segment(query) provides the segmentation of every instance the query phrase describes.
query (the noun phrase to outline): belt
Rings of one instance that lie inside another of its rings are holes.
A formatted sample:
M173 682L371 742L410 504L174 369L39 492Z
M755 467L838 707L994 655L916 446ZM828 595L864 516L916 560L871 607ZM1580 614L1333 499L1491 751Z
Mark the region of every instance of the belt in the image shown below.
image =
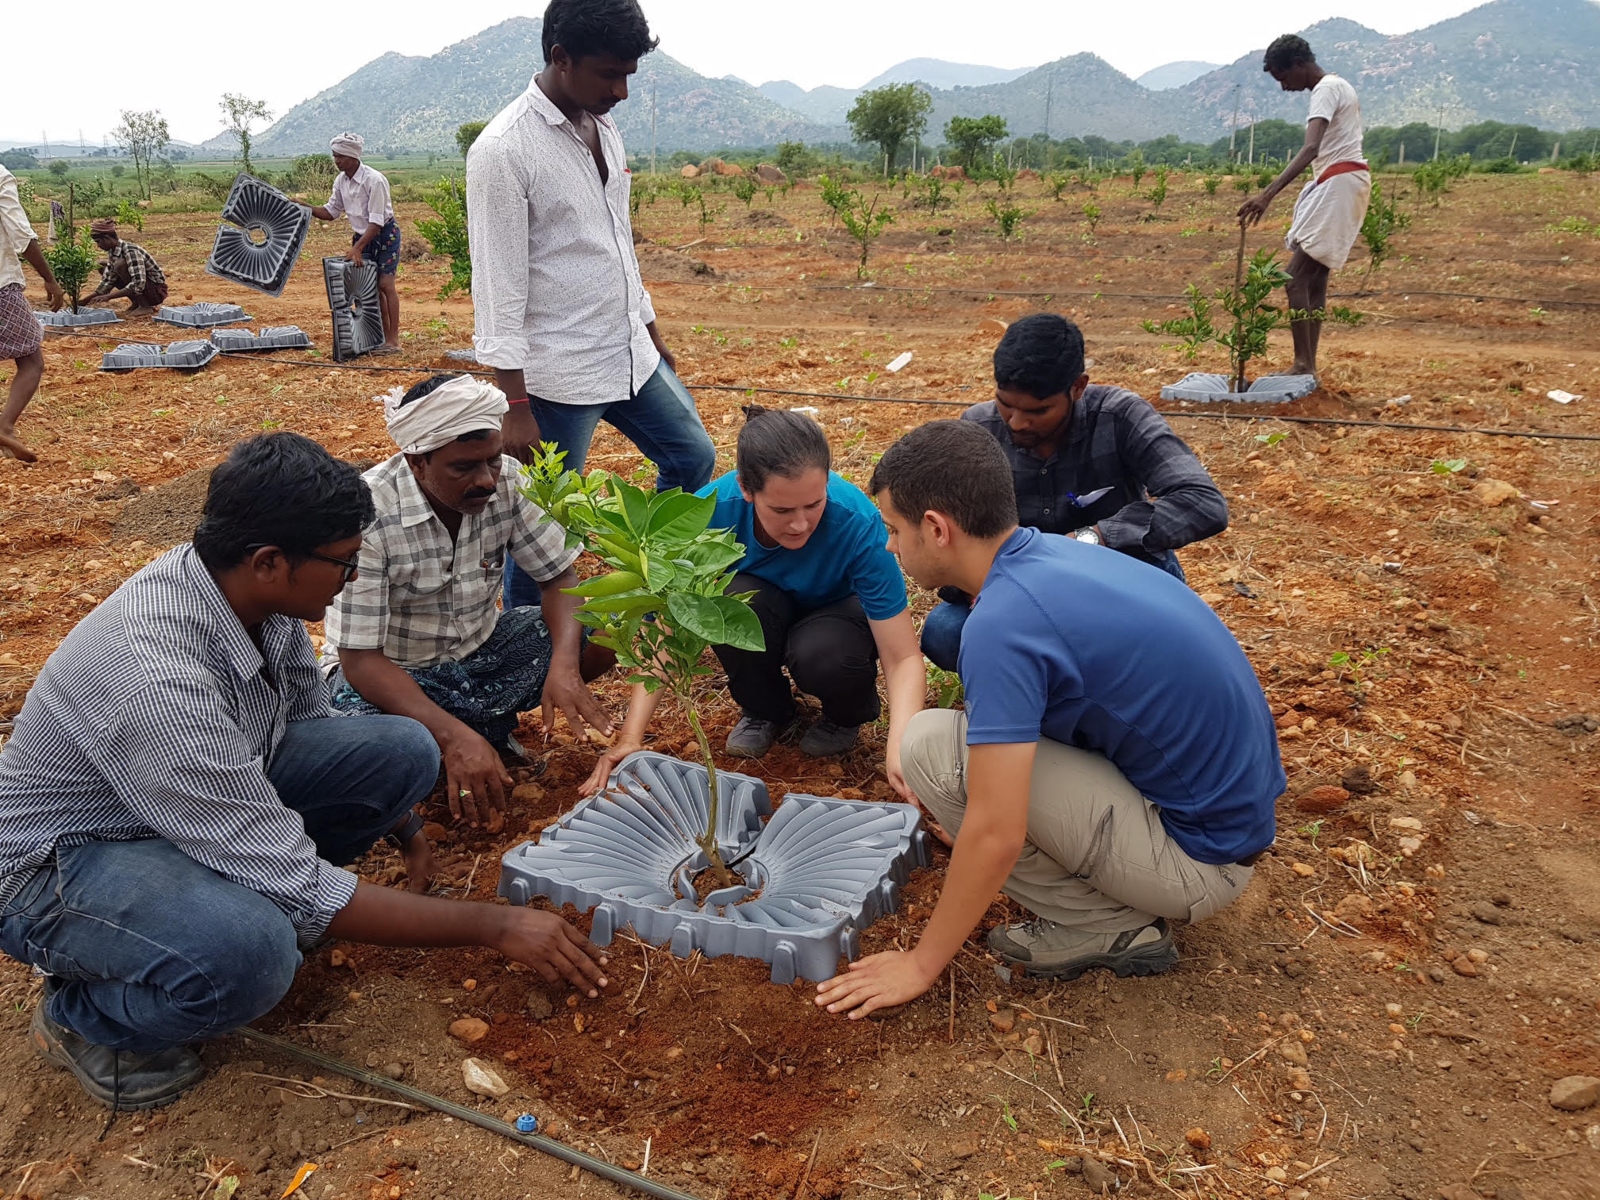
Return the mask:
M1370 169L1368 163L1352 161L1343 161L1331 165L1316 178L1315 183L1319 185L1339 175L1358 172L1368 172Z

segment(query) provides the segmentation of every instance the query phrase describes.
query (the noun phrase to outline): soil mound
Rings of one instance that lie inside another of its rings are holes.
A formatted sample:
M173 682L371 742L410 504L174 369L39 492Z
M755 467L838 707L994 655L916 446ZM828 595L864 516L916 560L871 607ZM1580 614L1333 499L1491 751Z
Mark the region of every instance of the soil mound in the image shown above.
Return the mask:
M198 523L206 497L212 466L193 469L169 483L131 499L123 509L112 528L112 537L119 542L141 540L152 546L164 547L190 540Z

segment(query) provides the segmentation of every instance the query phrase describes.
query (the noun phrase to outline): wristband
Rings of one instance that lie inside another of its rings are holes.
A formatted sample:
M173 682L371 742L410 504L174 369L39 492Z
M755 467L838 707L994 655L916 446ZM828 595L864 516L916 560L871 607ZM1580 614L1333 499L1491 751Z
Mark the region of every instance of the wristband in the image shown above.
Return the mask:
M530 396L521 396L523 397L507 400L508 406L524 405L531 406Z

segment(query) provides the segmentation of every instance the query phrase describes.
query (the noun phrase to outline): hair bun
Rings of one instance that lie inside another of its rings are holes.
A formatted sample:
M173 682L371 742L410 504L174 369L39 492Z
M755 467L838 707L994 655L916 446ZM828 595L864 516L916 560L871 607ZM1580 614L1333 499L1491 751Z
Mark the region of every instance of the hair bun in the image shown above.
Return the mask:
M746 423L756 418L773 411L758 404L753 403L741 407L741 411L744 415Z

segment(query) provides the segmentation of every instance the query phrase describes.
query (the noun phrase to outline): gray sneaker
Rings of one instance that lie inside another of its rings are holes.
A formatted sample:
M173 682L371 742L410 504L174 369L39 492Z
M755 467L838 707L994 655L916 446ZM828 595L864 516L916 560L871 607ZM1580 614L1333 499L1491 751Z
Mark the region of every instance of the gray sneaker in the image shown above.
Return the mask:
M764 757L771 748L781 728L777 723L756 718L745 714L738 722L729 734L726 741L726 753L735 757L758 759Z
M857 744L860 726L842 726L822 718L810 727L801 739L800 748L804 755L815 758L836 756L846 753Z
M1143 928L1115 933L1089 933L1037 917L1021 924L993 928L988 937L989 949L1028 976L1073 980L1092 967L1110 968L1119 977L1156 975L1170 969L1179 959L1168 923L1162 918Z

